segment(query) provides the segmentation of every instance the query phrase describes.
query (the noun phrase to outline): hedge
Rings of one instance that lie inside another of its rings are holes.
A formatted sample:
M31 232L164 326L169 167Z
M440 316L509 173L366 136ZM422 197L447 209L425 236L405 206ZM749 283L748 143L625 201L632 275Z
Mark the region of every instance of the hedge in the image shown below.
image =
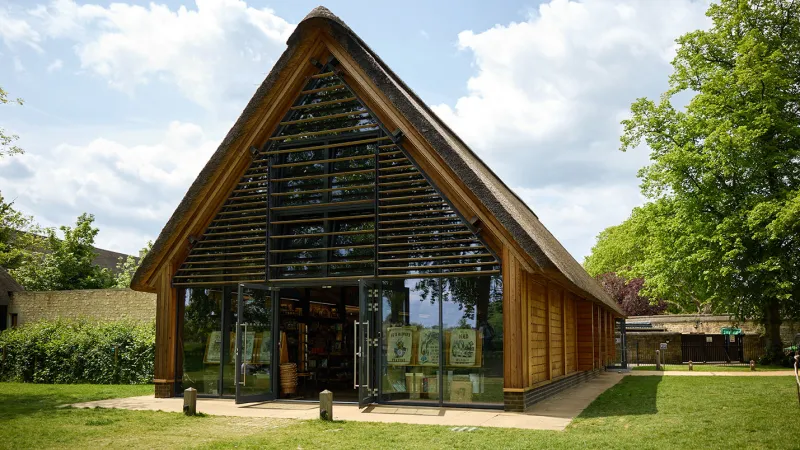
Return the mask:
M152 382L155 347L155 324L127 321L101 323L97 322L56 320L36 322L0 332L0 381L14 381L44 383L144 384Z

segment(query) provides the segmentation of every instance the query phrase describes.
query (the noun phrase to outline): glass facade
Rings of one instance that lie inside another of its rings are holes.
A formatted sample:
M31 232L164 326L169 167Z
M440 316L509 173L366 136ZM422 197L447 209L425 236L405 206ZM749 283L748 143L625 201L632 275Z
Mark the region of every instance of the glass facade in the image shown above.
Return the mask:
M382 280L380 284L377 350L375 360L369 363L379 391L379 402L415 403L436 405L495 406L503 403L503 286L500 274L443 278L417 278ZM243 317L239 320L237 291L234 287L186 288L182 315L182 335L183 389L193 387L204 396L232 396L236 394L235 354L237 322L242 336L243 395L269 393L278 374L272 364L282 349L273 347L273 329L278 322L274 316L276 309L270 291L243 289ZM330 316L318 319L309 318L312 329L333 320ZM349 292L348 288L320 290L324 293ZM287 339L287 354L295 355L291 339ZM274 302L288 292L292 289L283 289ZM343 329L340 335L349 337L352 332ZM354 306L358 295L353 291L351 300ZM325 358L334 358L335 351L331 350ZM298 368L306 369L298 360Z
M381 334L381 402L399 401L444 404L503 404L503 342L502 283L500 275L444 278L431 278L384 281L381 286L382 321Z
M384 401L415 401L439 403L441 369L440 364L441 353L440 342L440 310L437 298L438 283L433 279L401 279L383 282L381 289L382 313L382 338L381 353L383 372L380 382Z
M182 344L183 370L182 389L193 387L202 395L220 395L220 364L227 355L223 351L223 335L221 331L222 323L223 291L220 287L216 289L186 289L184 299Z

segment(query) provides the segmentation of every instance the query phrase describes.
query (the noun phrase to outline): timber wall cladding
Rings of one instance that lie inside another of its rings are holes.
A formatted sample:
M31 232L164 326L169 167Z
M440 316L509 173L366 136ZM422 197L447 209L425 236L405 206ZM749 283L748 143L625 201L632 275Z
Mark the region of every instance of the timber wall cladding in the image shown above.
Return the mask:
M565 315L564 320L566 345L565 343L566 366L567 373L571 373L577 371L576 356L577 341L576 338L577 326L575 310L575 296L571 293L565 293L564 302L564 309Z
M594 342L593 319L592 321L594 306L592 303L584 300L576 300L577 324L577 349L578 355L577 362L579 371L591 370L595 367L594 362Z
M532 279L529 284L529 307L528 316L530 324L529 325L529 376L528 385L532 385L539 382L547 380L548 362L548 352L547 343L548 323L546 315L547 311L547 300L546 287L543 280L537 279Z
M563 290L553 284L549 284L548 287L549 312L550 358L551 365L550 370L552 378L564 375L564 370L563 351L564 349L562 321L562 304Z

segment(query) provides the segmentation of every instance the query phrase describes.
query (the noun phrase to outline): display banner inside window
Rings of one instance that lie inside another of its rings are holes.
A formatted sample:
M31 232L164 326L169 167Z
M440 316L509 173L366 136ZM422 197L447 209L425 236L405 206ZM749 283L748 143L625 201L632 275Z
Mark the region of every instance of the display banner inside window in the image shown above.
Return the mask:
M502 283L500 275L445 278L412 279L384 281L382 285L382 346L383 368L380 399L385 402L428 402L440 404L499 404L503 402Z

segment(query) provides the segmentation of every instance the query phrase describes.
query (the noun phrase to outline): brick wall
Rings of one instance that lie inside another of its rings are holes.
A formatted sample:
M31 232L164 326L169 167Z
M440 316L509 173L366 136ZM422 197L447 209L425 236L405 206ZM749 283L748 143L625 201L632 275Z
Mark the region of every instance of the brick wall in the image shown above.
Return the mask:
M127 319L142 321L155 321L156 294L139 292L128 289L99 289L93 290L46 291L25 291L12 293L7 315L18 314L18 324L46 319L66 318L71 319L87 318L102 321L109 321Z
M746 321L742 323L738 323L728 316L720 315L698 315L683 314L679 315L643 316L628 317L625 322L650 322L654 328L662 328L667 332L682 333L687 334L692 333L721 334L721 328L728 327L740 328L747 335L759 335L763 333L763 328L751 321ZM785 322L781 327L781 336L784 342L791 342L796 334L800 332L800 322Z

